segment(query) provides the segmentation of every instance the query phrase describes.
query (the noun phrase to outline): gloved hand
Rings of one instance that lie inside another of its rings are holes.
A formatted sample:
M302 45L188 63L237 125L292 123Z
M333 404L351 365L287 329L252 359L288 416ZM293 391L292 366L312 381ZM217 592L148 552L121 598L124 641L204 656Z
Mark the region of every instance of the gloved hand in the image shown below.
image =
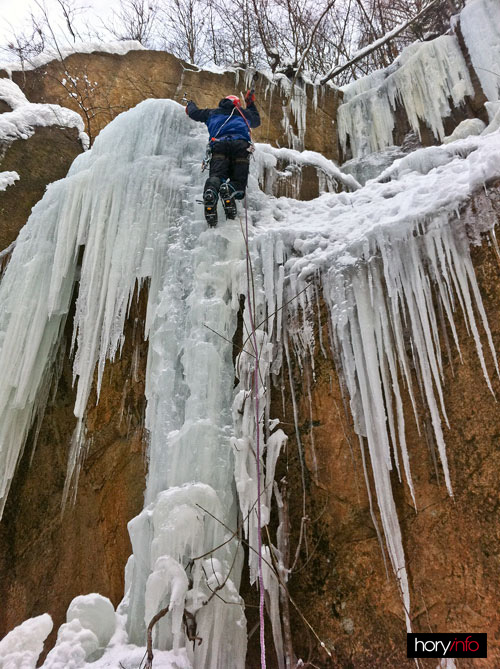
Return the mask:
M189 115L188 110L189 105L193 103L195 101L191 100L188 100L186 105L185 107L185 111L186 115Z
M253 88L252 90L248 90L246 94L245 95L245 102L247 107L255 102L255 94Z

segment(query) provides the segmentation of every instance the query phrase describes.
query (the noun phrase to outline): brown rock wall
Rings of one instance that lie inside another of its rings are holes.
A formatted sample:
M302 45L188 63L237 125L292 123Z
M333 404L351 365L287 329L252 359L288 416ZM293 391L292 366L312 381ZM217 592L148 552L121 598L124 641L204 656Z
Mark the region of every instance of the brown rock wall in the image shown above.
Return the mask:
M13 78L31 102L45 102L56 103L73 109L81 114L92 140L107 123L120 113L148 98L170 98L180 102L185 93L202 108L216 106L221 98L231 94L244 94L248 87L242 70L219 74L207 71L201 71L165 52L149 51L130 51L125 56L98 52L91 54L74 54L65 59L64 63L54 61L33 71L15 72ZM319 90L317 109L313 103L313 89L308 85L307 124L304 144L307 149L320 152L332 159L338 159L337 137L334 122L340 95L329 86ZM261 75L255 84L257 103L263 123L253 134L255 142L266 142L279 146L290 146L283 124L283 104L287 99L278 86L273 85ZM296 125L291 114L292 126Z
M0 251L13 242L30 215L32 207L42 198L48 184L64 177L74 159L82 150L77 130L52 126L50 127L37 127L34 134L28 139L19 139L4 148L0 155L0 171L16 171L20 178L15 184L0 192Z

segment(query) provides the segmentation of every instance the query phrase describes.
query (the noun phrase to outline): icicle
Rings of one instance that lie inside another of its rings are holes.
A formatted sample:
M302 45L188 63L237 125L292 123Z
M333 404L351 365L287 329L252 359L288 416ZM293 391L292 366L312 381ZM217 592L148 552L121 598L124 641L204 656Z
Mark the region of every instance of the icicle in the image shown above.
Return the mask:
M465 61L456 38L451 35L444 35L434 40L409 45L387 70L376 72L344 88L345 102L338 109L338 122L339 138L345 154L349 138L353 156L357 158L393 145L394 114L399 101L404 107L411 127L420 137L420 121L425 122L437 139L444 139L445 133L442 119L450 114L449 98L457 107L467 95L472 96L474 92Z

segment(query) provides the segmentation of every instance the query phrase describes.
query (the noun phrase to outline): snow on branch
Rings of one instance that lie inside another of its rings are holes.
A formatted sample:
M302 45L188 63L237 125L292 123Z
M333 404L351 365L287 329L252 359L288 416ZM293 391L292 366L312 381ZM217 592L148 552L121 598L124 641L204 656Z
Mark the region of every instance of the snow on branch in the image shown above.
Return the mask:
M350 67L366 57L368 55L382 46L397 36L421 17L425 13L439 2L439 0L431 0L424 8L413 17L405 22L400 24L374 42L359 50L347 63L335 67L319 82L323 85L334 77L340 74Z

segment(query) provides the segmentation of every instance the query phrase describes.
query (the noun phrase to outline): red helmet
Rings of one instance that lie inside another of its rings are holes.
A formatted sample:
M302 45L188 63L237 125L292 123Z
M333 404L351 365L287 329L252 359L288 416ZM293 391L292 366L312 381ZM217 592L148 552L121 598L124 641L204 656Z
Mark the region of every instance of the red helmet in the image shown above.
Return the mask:
M225 97L225 99L230 100L233 104L234 106L241 107L241 102L238 96L232 95L230 95Z

